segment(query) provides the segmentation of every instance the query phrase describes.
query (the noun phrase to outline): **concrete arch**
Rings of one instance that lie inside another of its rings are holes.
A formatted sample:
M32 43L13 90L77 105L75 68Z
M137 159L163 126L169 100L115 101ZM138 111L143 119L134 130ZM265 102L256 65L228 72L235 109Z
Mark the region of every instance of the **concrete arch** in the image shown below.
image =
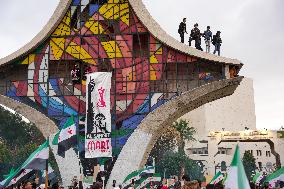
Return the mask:
M152 149L154 145L157 140L161 135L163 130L171 125L173 122L186 113L191 111L205 104L213 101L233 94L235 90L238 86L243 78L244 77L239 77L232 79L222 80L210 83L186 92L175 98L169 101L154 111L147 115L147 116L141 123L138 127L130 137L125 145L122 150L115 164L110 177L107 188L111 187L112 180L117 180L118 183L121 183L126 176L133 171L143 168Z
M52 150L58 165L62 180L64 186L68 187L71 183L71 178L75 175L79 175L80 171L79 161L78 160L77 155L73 149L68 150L65 154L65 158L61 158L63 157L57 155L57 146L52 145L51 142L53 138L55 133L58 132L58 128L56 124L42 113L34 109L27 105L2 95L0 95L0 104L1 104L11 109L25 117L31 122L35 124L35 125L41 132L45 138L49 137L50 141L50 146Z

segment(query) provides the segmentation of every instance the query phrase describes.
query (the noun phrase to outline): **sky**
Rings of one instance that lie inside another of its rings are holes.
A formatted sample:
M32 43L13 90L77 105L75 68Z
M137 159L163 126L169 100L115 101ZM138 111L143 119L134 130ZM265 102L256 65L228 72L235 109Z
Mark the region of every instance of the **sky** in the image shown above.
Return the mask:
M284 76L283 72L284 68L284 62L280 59L284 52L284 0L243 0L241 1L231 0L144 0L143 1L152 16L168 34L179 40L179 36L177 32L178 26L184 16L187 18L187 29L189 32L195 23L199 23L199 27L201 31L205 30L206 26L210 25L213 32L220 30L222 35L223 43L221 49L221 55L227 57L236 58L242 61L244 65L239 75L252 78L254 82L255 102L257 124L257 128L278 129L284 125ZM0 22L1 26L0 33L0 58L5 57L20 48L31 40L42 28L47 22L58 4L59 0L2 0L0 8Z

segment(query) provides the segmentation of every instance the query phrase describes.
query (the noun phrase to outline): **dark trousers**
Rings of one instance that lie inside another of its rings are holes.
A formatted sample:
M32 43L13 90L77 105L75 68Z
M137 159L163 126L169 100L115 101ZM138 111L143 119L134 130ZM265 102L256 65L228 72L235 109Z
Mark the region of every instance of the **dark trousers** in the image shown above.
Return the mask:
M184 42L184 33L180 33L181 41L183 44Z
M196 40L195 38L195 45L196 49L203 51L202 47L201 46L201 38L197 38Z
M217 51L219 56L220 56L220 50L221 44L219 43L217 43L213 46L215 46L215 49L213 53L214 55Z

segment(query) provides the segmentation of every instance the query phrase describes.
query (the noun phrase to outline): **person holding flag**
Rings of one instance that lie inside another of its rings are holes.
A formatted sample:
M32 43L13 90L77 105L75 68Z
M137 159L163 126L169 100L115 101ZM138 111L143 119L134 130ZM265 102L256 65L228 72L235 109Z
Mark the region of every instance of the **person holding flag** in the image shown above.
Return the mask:
M230 167L227 173L227 177L225 183L225 189L250 189L249 181L248 181L244 168L243 164L241 160L240 155L239 147L237 144L235 151Z
M212 179L209 183L210 184L216 185L218 183L224 179L224 175L219 171Z
M49 155L49 139L36 149L21 166L15 171L10 174L9 175L5 180L0 183L0 189L4 188L5 187L11 186L11 185L16 183L23 177L33 170L47 170ZM48 183L46 182L46 189ZM48 176L46 180L47 181L48 181Z

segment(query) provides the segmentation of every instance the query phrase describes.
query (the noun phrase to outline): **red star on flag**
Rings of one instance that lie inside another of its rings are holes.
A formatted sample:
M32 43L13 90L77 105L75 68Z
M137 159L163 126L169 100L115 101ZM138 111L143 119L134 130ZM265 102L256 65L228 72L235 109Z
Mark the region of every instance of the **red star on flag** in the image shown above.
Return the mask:
M68 134L72 135L73 134L73 130L71 129L69 129L68 132Z

